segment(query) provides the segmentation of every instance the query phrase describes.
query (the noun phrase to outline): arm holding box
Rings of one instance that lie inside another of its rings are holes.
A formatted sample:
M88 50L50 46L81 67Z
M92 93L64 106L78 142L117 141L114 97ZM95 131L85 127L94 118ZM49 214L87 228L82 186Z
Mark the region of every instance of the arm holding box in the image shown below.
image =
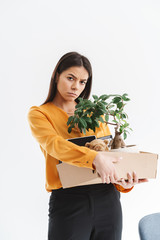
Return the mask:
M47 114L38 107L37 106L33 106L28 113L28 120L31 130L33 137L37 140L40 145L41 149L43 149L45 154L50 155L53 159L63 161L69 164L74 165L78 167L83 167L87 168L94 169L95 165L93 163L96 157L99 153L95 151L83 146L79 146L73 143L66 140L65 138L58 134L58 132L57 123L55 127L53 120L49 118ZM117 161L117 158L111 158L113 159L108 159L105 168L107 172L113 171L112 175L116 174L114 168L113 162ZM118 183L114 185L116 187L118 191L123 192L129 191L133 188L127 190L123 187L118 184ZM102 124L101 127L103 129L103 133L106 134L106 129ZM51 171L47 168L49 173ZM59 127L63 127L61 124ZM106 154L105 152L106 156L107 158L107 152Z

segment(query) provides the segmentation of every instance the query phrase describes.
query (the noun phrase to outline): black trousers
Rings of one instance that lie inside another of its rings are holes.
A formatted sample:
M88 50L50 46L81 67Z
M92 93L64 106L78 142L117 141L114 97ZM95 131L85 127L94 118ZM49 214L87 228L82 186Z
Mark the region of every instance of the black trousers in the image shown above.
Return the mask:
M122 224L122 214L120 200L120 194L112 184L105 184L101 184L87 185L64 189L63 188L52 191L49 202L49 211L48 240L121 240Z

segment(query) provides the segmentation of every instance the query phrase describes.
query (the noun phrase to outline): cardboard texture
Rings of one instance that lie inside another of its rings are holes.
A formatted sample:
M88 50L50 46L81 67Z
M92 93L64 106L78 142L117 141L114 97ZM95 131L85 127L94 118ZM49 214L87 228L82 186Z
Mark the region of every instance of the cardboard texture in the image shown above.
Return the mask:
M114 163L118 174L119 179L123 178L127 179L127 172L131 172L135 171L136 172L139 179L148 178L148 179L152 179L156 178L157 170L157 165L158 155L153 153L142 152L138 153L120 152L109 152L110 155L115 156L122 156L122 160L117 163ZM63 188L67 188L76 186L94 184L98 183L102 183L102 179L98 176L97 172L93 173L92 169L74 166L63 162L57 166L60 178Z

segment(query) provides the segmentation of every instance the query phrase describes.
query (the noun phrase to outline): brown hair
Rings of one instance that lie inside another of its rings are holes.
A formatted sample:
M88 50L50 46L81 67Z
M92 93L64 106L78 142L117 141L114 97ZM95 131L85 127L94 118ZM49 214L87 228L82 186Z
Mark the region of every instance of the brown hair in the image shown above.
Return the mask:
M88 80L86 84L85 88L78 98L76 99L75 100L78 104L78 99L80 97L86 99L88 99L90 95L92 83L92 68L90 63L88 59L84 56L76 52L69 52L62 56L55 67L54 71L53 71L50 83L48 95L44 103L40 104L42 105L46 103L51 102L54 98L56 94L57 89L56 80L57 73L60 74L64 71L71 67L75 66L79 66L79 67L83 66L87 71L89 75Z

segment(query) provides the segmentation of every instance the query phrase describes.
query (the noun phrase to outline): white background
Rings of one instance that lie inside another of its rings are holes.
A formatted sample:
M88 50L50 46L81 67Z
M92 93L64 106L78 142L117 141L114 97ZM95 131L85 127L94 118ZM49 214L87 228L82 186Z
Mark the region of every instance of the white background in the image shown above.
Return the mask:
M42 240L47 239L48 218L48 204L49 194L45 189L45 160L37 142L31 135L27 120L28 109L33 105L39 105L46 99L52 72L57 62L62 55L70 51L76 51L88 57L92 64L94 76L92 94L119 93L128 93L131 99L126 110L129 116L129 121L133 131L126 141L130 144L137 144L141 149L159 154L160 150L159 145L159 123L160 119L159 106L159 95L160 89L158 85L160 77L160 2L155 0L111 0L85 0L77 1L73 0L45 1L40 0L24 1L0 0L0 45L1 113L1 135L0 200L0 240ZM138 222L144 215L160 211L160 179L158 170L157 180L151 180L147 183L138 185L129 194L121 194L121 198L123 210L123 240L134 240L139 239L138 232Z

